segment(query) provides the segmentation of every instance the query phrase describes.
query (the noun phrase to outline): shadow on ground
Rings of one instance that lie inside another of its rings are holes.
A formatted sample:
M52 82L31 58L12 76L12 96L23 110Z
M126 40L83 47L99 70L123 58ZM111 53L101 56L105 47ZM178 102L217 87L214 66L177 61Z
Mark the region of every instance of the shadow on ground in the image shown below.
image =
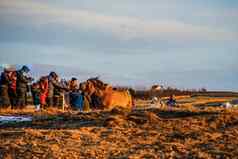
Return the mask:
M152 124L159 120L181 119L185 118L194 117L215 116L219 114L219 112L199 111L195 112L186 110L187 111L177 110L161 110L156 108L144 110L134 110L130 112L126 110L118 108L115 108L110 111L93 112L85 113L78 113L74 114L70 113L62 113L58 115L53 115L33 116L33 121L29 122L14 123L14 122L10 123L2 124L1 123L0 128L23 128L46 129L76 129L82 127L104 127L109 125L113 126L113 120L115 123L115 125L122 125L139 126L142 124L148 123Z

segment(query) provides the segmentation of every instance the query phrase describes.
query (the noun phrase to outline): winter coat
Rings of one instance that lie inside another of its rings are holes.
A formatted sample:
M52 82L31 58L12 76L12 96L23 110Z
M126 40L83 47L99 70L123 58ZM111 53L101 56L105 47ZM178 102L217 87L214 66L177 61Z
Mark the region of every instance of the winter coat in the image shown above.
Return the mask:
M14 74L10 77L11 83L10 81L9 87L12 92L16 92L17 82L17 78L16 74Z
M8 87L8 86L10 83L11 82L9 77L7 73L5 72L4 71L1 75L0 80L1 86L4 87Z
M54 95L54 91L55 93L56 89L64 89L62 90L67 89L66 87L65 89L64 85L63 87L60 82L59 82L55 79L50 76L48 78L48 89L49 87L48 92L48 97L53 97Z
M46 99L48 95L48 81L46 80L44 81L40 81L39 85L40 83L40 103L43 105L47 104L46 103Z
M24 72L20 70L21 71L17 71L17 82L16 80L17 89L22 89L27 90L27 85L30 81L31 83L31 78L30 78L25 75L24 76Z

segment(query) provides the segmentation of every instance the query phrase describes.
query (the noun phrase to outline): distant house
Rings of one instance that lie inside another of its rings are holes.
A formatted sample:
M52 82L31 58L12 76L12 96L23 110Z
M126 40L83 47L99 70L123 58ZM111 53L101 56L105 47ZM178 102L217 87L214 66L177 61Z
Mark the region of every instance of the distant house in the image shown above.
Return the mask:
M163 90L163 86L161 85L154 85L151 87L151 91L159 91Z

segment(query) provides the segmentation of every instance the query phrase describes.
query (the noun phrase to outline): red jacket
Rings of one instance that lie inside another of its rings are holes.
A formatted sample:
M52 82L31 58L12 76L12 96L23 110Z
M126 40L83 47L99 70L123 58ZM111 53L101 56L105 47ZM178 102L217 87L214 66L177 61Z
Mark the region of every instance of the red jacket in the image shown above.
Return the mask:
M40 103L44 105L46 104L46 99L48 95L48 80L41 80L39 84L40 84L40 91L41 89L40 94Z
M17 84L17 77L15 72L14 71L10 77L10 81L11 81L9 88L10 86L10 90L11 89L15 92L16 92Z

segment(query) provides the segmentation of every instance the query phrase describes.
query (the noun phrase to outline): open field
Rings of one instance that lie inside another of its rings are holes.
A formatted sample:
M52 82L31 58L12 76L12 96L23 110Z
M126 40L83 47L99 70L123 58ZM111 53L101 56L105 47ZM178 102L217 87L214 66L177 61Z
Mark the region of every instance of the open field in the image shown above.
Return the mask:
M177 99L179 106L172 109L164 108L149 108L151 101L137 100L136 105L141 109L136 109L131 112L117 108L110 111L106 111L82 113L76 111L70 112L64 112L59 110L53 109L37 112L30 108L21 111L17 110L0 110L0 115L14 115L33 116L32 122L0 124L0 158L48 158L84 158L88 159L92 158L116 158L120 159L129 158L133 159L140 158L237 158L238 154L238 142L237 138L238 134L238 110L234 108L226 109L219 107L219 104L233 99L235 97L200 97L202 96L192 97L184 96Z

